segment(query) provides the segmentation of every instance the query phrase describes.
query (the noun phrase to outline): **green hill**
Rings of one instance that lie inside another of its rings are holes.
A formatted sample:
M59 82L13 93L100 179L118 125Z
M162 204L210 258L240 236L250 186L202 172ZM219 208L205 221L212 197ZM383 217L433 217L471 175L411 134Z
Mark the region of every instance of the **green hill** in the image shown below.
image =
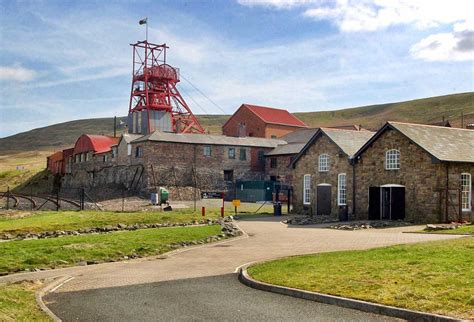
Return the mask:
M366 128L377 129L388 120L424 123L440 122L443 118L450 121L452 125L460 125L461 113L467 114L472 113L465 119L474 124L474 92L469 92L402 102L359 107L333 111L298 113L294 114L311 127L353 124L359 124ZM73 145L78 136L84 133L95 134L106 134L111 135L113 131L113 118L98 118L72 121L39 128L0 139L0 155L4 155L27 151L52 151ZM229 117L228 115L199 115L200 122L211 133L221 133L221 127ZM125 120L125 118L118 118L118 123ZM121 130L116 130L120 134Z

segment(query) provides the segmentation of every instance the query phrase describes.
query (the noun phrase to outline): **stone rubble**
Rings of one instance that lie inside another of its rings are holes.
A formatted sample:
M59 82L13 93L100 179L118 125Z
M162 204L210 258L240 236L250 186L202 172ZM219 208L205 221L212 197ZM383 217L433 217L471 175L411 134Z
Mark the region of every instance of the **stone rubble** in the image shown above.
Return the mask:
M54 238L64 236L71 236L95 233L105 233L128 230L129 231L133 230L154 228L171 227L181 227L203 225L207 225L222 224L224 232L234 232L227 223L230 223L234 227L232 223L232 216L221 219L204 219L199 221L195 220L188 223L162 223L140 224L132 224L128 225L121 223L114 225L109 225L98 227L81 228L76 230L68 230L48 231L36 233L30 232L16 234L8 233L0 233L0 240L14 240L35 239Z
M314 217L306 216L296 216L287 219L282 222L286 224L297 225L311 225L316 224L327 223L336 221L333 217L327 216L312 216Z
M434 231L452 229L456 229L460 227L462 225L457 223L452 223L450 224L440 224L436 225L432 224L427 224L425 228L423 229L426 231Z

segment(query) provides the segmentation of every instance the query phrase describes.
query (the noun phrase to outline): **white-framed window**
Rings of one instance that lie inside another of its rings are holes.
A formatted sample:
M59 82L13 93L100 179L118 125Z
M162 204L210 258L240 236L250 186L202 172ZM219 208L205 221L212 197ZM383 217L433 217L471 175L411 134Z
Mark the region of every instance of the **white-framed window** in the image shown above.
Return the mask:
M137 146L135 152L135 157L139 158L143 157L143 147L141 146Z
M472 186L471 175L470 173L469 173L462 173L460 178L461 192L461 197L462 211L470 211L471 209Z
M309 174L305 174L303 178L303 204L308 205L310 204L311 188L311 175Z
M103 162L108 162L108 156L109 155L105 154L103 156Z
M129 155L129 157L132 153L132 146L129 142L127 145L127 155Z
M236 153L235 148L229 148L228 151L228 158L231 159L235 159L236 155Z
M346 205L347 194L346 183L346 175L345 173L341 173L339 174L338 175L338 204L339 206Z
M325 172L329 171L329 164L330 160L329 159L329 155L327 154L321 154L319 157L319 164L318 162L319 168L319 172Z
M388 170L396 170L400 169L400 151L396 149L391 149L387 151L386 150L385 165L385 169Z
M112 158L116 158L118 153L118 148L119 147L115 146L113 147L112 148Z
M211 156L211 146L204 146L203 153L204 156Z

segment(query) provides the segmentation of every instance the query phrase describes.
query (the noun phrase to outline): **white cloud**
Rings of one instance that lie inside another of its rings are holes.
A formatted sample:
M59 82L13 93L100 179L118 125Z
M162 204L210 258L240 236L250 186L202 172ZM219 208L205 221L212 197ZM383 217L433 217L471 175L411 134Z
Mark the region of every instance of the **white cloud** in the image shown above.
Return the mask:
M431 35L423 39L411 47L410 54L415 58L430 61L457 61L474 60L474 30L467 30L462 32L440 33Z
M7 67L9 66L0 66L0 80L9 81L14 81L27 82L33 80L37 75L36 71L19 66Z
M289 9L295 7L304 5L310 3L314 3L318 1L312 0L238 0L238 3L245 6L249 6L251 7L256 6L260 6L273 7L279 9Z

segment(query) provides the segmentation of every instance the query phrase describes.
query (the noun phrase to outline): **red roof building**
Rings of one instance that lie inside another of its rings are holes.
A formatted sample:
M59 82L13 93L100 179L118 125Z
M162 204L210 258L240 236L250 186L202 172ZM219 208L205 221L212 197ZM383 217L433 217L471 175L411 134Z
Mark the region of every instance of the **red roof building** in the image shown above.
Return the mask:
M302 128L307 128L307 125L286 110L247 104L243 104L239 108L229 119L223 126L223 134L228 136L241 137L245 136L269 138L278 138Z
M111 151L111 146L117 144L119 139L112 137L100 135L94 135L82 134L77 140L74 147L74 155L91 152L94 154L98 154L107 152Z
M62 151L58 151L47 157L47 169L51 171L54 174L58 174L63 175L64 173L64 166L63 153Z

